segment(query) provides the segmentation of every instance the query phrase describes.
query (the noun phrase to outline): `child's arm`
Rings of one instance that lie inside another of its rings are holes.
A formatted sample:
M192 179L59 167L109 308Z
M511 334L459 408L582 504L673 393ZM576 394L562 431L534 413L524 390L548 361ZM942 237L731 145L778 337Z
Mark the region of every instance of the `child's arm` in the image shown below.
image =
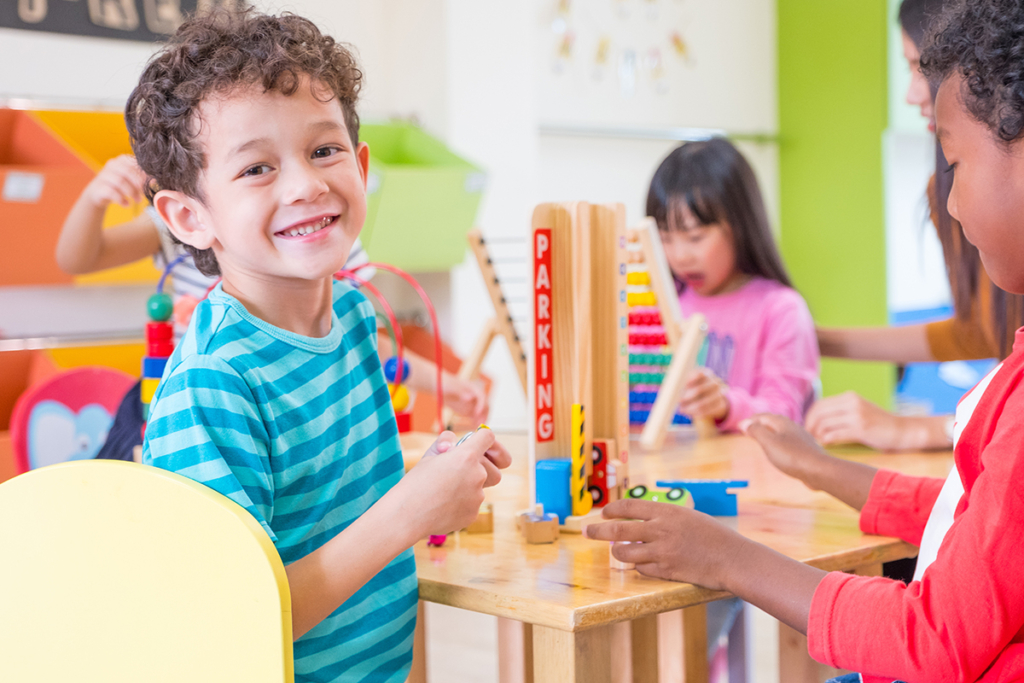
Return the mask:
M903 416L892 414L851 391L817 401L809 410L806 417L806 428L821 444L860 443L880 450L916 450L949 449L952 445L950 428L952 416Z
M444 432L435 445L436 458L430 452L401 481L347 528L320 548L286 567L292 598L293 636L297 639L326 618L398 555L429 534L445 534L464 527L474 520L483 501L483 488L497 484L501 477L499 469L507 467L512 460L490 430L480 429L457 447L453 447L455 434Z
M896 327L856 328L817 328L816 333L821 356L902 363L934 361L926 331L926 325L920 324Z
M442 380L445 404L457 414L469 418L472 423L480 423L485 421L489 410L488 396L480 382L464 380L444 370ZM419 392L436 393L436 363L405 349L402 356L411 364L407 386ZM394 354L394 349L388 336L378 336L378 350L383 363Z
M689 375L682 392L679 410L690 417L714 417L722 430L735 431L740 422L758 413L774 413L800 422L818 374L818 359L813 323L806 305L795 291L787 290L766 302L763 329L751 330L757 337L757 361L748 361L740 372L751 373L746 380L740 380L743 386L737 386L737 369L730 372L733 385L727 386L705 369L697 369Z
M61 269L71 274L82 274L126 264L156 253L160 248L159 234L151 218L144 212L129 222L104 230L103 221L107 206L112 203L128 206L143 199L143 188L146 178L131 156L124 155L111 159L83 191L66 218L56 248L56 260Z

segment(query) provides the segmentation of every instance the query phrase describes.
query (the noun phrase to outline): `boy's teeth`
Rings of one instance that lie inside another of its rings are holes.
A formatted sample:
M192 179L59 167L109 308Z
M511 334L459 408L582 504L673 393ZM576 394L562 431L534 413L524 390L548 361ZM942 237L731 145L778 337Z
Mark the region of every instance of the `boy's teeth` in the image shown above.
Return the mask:
M286 236L292 237L309 234L321 230L333 220L329 217L325 217L318 222L290 229L282 233Z

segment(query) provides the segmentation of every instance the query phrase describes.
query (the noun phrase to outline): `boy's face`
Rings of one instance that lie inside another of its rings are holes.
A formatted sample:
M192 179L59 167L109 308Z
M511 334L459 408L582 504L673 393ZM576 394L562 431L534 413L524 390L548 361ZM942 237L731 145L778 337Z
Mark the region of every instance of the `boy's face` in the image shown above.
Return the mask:
M960 95L963 80L958 76L945 79L936 96L936 112L939 141L955 175L947 207L950 214L960 222L968 240L978 248L985 268L992 280L1000 287L1012 293L1024 293L1024 150L1020 141L1007 145L997 140L993 133L966 110Z
M322 101L311 93L306 77L291 96L249 88L208 99L200 106L198 142L207 159L198 183L205 199L183 198L190 211L169 217L186 223L184 231L168 221L177 236L194 247L213 249L225 280L238 289L244 289L246 280L270 284L285 284L326 279L342 267L364 223L366 212L365 192L369 154L366 145L353 146L338 100Z

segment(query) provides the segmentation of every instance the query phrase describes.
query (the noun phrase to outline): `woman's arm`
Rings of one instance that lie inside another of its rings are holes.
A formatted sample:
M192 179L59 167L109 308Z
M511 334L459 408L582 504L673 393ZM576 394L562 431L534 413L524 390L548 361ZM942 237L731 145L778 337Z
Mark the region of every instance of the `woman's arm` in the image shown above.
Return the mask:
M819 349L822 356L862 360L870 360L897 363L928 362L936 360L933 356L924 324L895 327L849 328L816 328Z
M160 248L159 234L151 218L145 213L126 223L104 230L103 222L107 207L113 202L126 207L143 199L142 190L145 178L132 157L126 155L110 160L93 180L85 188L66 218L57 244L55 256L60 269L72 274L84 274L129 263L156 253Z

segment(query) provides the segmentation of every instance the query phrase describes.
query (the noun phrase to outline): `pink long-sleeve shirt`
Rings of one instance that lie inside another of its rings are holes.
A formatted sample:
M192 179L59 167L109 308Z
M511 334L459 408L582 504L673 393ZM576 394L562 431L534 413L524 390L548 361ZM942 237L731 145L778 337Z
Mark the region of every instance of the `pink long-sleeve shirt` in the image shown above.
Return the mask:
M947 480L906 476L881 469L875 477L859 523L865 533L898 537L921 546L918 572L908 586L893 580L829 573L819 585L812 600L808 625L809 652L818 661L861 672L865 683L982 681L989 683L1024 680L1024 416L1024 329L1017 331L1013 354L960 402L957 412L954 453L955 467Z
M727 396L730 406L729 413L719 424L720 429L735 431L741 421L755 414L764 412L778 414L802 423L804 412L812 399L814 383L819 373L819 354L813 320L803 298L794 290L772 280L755 278L734 292L704 297L687 288L678 297L684 316L699 312L706 317L709 330L705 365L728 385Z

